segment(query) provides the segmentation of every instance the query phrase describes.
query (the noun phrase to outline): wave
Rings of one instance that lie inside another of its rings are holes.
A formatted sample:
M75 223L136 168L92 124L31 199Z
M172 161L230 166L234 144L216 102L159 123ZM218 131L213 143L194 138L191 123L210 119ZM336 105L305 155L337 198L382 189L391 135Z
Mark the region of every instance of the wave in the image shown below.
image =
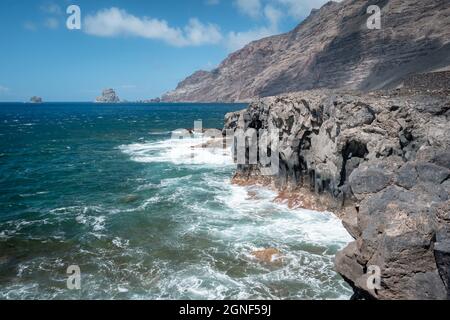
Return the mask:
M173 132L169 131L157 131L153 132L149 132L149 135L153 136L168 135L169 135Z
M200 136L192 138L178 139L168 139L154 142L138 143L127 145L123 145L119 147L122 152L130 156L131 160L143 163L171 163L177 165L194 165L217 166L233 166L234 164L231 154L231 150L220 148L204 148L200 146L207 141Z

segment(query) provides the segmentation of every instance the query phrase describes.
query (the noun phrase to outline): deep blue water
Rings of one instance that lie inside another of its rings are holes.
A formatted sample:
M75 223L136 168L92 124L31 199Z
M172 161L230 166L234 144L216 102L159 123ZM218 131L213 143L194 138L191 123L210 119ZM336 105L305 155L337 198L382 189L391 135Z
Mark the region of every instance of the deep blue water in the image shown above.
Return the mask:
M191 141L172 141L170 131L181 128L193 128L195 120L202 120L204 128L221 128L226 112L243 109L245 105L208 104L104 105L84 103L36 104L0 104L0 299L241 299L332 299L349 297L350 291L333 269L333 257L350 239L336 218L330 214L291 209L271 201L275 195L271 191L253 187L246 188L230 185L230 178L235 167L227 154L215 154L199 150L195 160L188 158L198 136ZM257 261L251 253L255 250L274 247L281 250L283 263L268 264ZM70 265L78 265L81 270L81 290L68 290L66 269ZM258 196L249 197L249 191Z

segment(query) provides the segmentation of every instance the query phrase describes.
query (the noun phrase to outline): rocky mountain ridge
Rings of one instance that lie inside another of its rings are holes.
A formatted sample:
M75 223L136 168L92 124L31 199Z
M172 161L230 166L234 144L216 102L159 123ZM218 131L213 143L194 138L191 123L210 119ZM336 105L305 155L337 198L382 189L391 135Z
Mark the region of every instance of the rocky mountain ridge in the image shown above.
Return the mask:
M319 10L314 10L308 18L290 32L253 42L231 55L212 71L199 71L182 81L175 90L167 93L161 98L165 102L225 102L248 101L253 98L271 96L283 93L320 88L334 88L366 91L383 88L392 88L401 84L404 78L414 74L439 70L450 67L450 6L448 0L432 0L428 1L412 0L345 0L339 3L330 1ZM378 5L381 9L381 18L382 26L380 30L368 30L367 25L367 9L369 5Z

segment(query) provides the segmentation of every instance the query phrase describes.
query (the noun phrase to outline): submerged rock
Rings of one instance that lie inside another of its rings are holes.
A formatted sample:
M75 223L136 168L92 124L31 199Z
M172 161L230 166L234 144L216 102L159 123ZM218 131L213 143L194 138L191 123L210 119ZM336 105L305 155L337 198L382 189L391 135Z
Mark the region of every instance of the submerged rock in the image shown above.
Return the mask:
M404 89L387 92L373 92L368 94L322 90L306 91L261 99L251 103L247 109L226 115L224 131L242 129L278 129L280 133L279 152L279 172L271 177L262 175L264 165L239 164L233 181L243 185L261 180L280 189L280 199L301 199L296 204L302 206L312 206L308 192L318 199L328 199L332 201L318 201L341 218L344 226L356 240L336 255L336 269L354 289L356 297L383 299L445 299L449 296L448 285L450 226L450 124L448 112L435 112L435 106L449 106L450 97L445 91L427 92ZM367 272L374 266L380 269L380 287L375 289L370 286L370 276ZM257 253L262 260L270 260L275 251ZM247 145L246 156L248 162L249 149Z
M133 203L139 200L139 196L135 195L127 195L127 196L121 199L121 202L126 203L126 204Z
M267 248L269 249L260 250L252 252L252 255L257 259L262 262L267 263L279 263L282 261L281 252L278 250L274 248Z

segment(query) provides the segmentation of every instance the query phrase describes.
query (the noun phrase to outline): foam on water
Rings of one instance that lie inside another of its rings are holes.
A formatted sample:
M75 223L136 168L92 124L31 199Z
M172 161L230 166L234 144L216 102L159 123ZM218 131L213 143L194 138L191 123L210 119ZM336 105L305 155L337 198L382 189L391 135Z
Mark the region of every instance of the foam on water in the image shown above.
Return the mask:
M335 253L352 240L338 218L331 213L289 208L284 204L275 203L276 192L260 187L244 187L231 185L229 177L225 178L213 172L199 174L196 178L191 175L176 178L162 179L157 195L145 201L147 207L163 199L176 202L191 212L191 217L180 216L179 219L186 221L178 231L179 236L187 241L198 241L198 239L208 239L209 247L199 253L202 264L185 264L180 271L166 264L161 271L165 276L154 283L158 289L153 296L161 298L218 299L233 299L324 298L331 295L336 299L348 298L350 291L334 271L333 263ZM169 140L151 143L122 146L121 150L130 156L133 161L148 163L169 161L174 164L185 164L184 158L191 152L191 146L198 142L193 140L179 142ZM270 247L277 248L281 253L284 264L277 266L264 265L253 256L252 252ZM222 155L209 154L194 164L216 165L222 161ZM232 276L229 271L218 269L217 266L226 262L230 263L229 270L241 264L240 276ZM211 194L206 201L196 201L196 196ZM188 250L196 249L190 247L186 243L182 246Z
M130 156L133 161L145 163L155 163L168 162L177 165L185 165L228 166L234 165L233 163L230 150L221 148L202 148L201 145L207 141L200 136L195 137L180 139L170 139L153 142L139 143L128 145L124 145L119 147L121 151Z
M6 214L0 216L0 299L304 299L330 299L349 298L351 291L333 269L334 254L351 240L338 219L329 213L290 209L285 205L272 202L277 193L260 187L243 187L231 185L230 180L235 167L228 150L197 148L204 142L198 135L190 139L171 139L167 128L188 126L205 113L205 105L187 120L191 123L178 122L193 109L180 108L177 115L170 106L165 114L147 109L134 114L129 108L118 114L116 105L107 112L88 106L80 112L78 107L62 116L49 111L47 120L23 119L21 123L37 123L26 130L40 129L29 135L24 133L24 150L5 152L8 169L20 164L19 156L28 161L20 170L7 170L8 174L16 171L21 173L1 197L9 205ZM80 266L82 273L82 290L74 292L66 289L67 267L74 264ZM278 248L283 263L265 263L257 260L253 252L268 248ZM215 116L220 126L225 112L219 111ZM1 134L10 134L15 129L6 128ZM32 144L28 142L35 137L43 139ZM161 117L161 124L156 125L155 117ZM29 154L43 157L30 159ZM148 114L147 122L140 119Z

